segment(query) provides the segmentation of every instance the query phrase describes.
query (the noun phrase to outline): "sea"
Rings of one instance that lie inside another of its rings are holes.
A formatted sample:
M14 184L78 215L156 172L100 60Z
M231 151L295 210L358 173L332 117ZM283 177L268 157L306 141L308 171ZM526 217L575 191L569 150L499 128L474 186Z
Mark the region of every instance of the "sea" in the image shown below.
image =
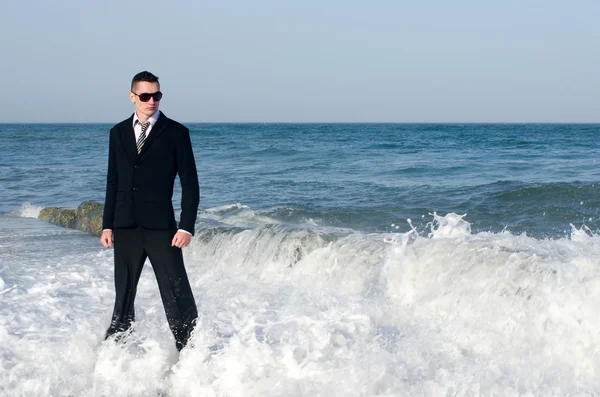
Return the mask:
M104 201L110 124L0 124L0 397L73 396L263 397L472 396L599 396L600 387L600 124L227 124L185 123L191 133L201 192L195 236L183 253L200 315L190 344L179 353L169 330L150 261L146 263L136 296L136 323L120 344L103 341L114 303L113 250L101 247L98 237L38 220L39 211L48 206L75 208L86 200ZM181 190L177 179L173 201L179 217Z

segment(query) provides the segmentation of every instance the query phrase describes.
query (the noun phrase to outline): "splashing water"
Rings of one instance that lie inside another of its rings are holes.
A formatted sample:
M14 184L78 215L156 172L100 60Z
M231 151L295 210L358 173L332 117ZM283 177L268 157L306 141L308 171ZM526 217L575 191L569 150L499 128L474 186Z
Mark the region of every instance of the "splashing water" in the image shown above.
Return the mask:
M472 233L464 215L434 215L428 229L403 233L359 233L346 229L277 224L227 226L214 210L215 224L202 226L185 252L186 264L201 315L189 346L177 354L151 270L145 267L137 292L135 330L121 345L102 341L113 304L112 251L100 249L95 238L82 234L59 234L51 227L32 219L26 222L39 232L2 238L1 262L0 357L0 392L13 396L120 396L143 395L195 396L359 396L590 395L599 389L600 362L594 353L599 342L600 321L594 312L600 302L599 267L600 243L598 236L585 228L573 228L571 238L539 239L508 233Z
M34 206L28 203L25 203L21 208L19 212L19 216L23 217L32 218L38 218L39 214L43 208L44 207L38 206Z

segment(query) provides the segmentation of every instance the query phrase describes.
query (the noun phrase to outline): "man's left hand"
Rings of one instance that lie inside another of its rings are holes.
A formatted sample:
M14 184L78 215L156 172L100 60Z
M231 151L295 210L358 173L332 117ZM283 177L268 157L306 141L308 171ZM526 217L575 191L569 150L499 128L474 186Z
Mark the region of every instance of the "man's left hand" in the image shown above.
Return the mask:
M172 242L172 246L174 246L180 248L186 247L190 244L192 236L190 234L180 231L178 231L173 238Z

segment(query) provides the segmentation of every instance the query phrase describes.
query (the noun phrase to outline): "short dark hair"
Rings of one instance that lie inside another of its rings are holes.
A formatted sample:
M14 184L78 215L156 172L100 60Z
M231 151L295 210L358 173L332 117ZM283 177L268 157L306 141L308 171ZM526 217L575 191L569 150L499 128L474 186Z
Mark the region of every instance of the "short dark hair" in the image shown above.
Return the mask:
M142 82L158 83L158 77L151 73L147 71L142 71L134 76L132 80L131 86L131 90L133 90L136 83L144 81Z

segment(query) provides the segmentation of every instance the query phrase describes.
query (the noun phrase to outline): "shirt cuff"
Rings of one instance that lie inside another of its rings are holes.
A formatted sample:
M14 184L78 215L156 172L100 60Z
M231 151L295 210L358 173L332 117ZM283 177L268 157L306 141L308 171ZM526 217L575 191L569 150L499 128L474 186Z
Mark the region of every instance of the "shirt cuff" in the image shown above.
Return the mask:
M178 229L178 232L182 232L186 233L190 235L191 235L193 234L183 229ZM103 233L105 231L112 231L112 229L103 229Z

